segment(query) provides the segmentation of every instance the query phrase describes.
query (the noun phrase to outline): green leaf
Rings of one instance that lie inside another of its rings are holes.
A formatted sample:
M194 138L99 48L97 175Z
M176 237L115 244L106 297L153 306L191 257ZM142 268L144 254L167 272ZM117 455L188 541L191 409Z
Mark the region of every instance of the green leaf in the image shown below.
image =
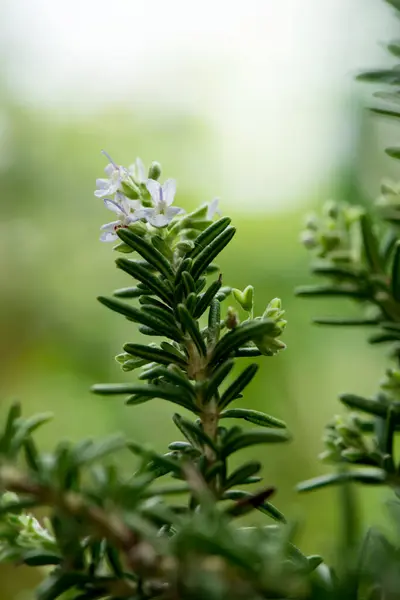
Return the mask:
M13 436L15 432L18 419L21 417L21 406L20 402L14 402L11 406L8 412L5 429L2 438L0 438L0 452L7 452Z
M248 478L256 474L261 470L262 466L260 462L256 461L251 461L242 466L237 468L229 477L226 482L224 486L225 489L228 489L234 486L243 484L246 480Z
M191 421L185 418L178 414L175 414L173 417L174 422L191 443L201 449L205 446L210 447L218 455L218 449L214 442L201 428Z
M219 301L214 298L211 302L209 311L208 320L208 325L207 338L210 345L216 344L219 338L220 330L220 305Z
M394 41L390 43L387 46L388 51L393 55L398 58L400 58L400 42L398 41ZM395 0L398 7L399 8L400 8L400 4L399 0Z
M289 441L289 436L287 432L281 429L274 429L260 430L254 429L246 432L239 432L226 443L225 442L220 455L225 458L241 449L257 444L272 443L280 443Z
M181 323L190 336L197 348L200 354L206 357L207 349L197 323L193 318L184 304L179 304L177 308Z
M395 110L391 110L379 108L371 108L370 111L375 114L392 118L400 118L400 112Z
M119 434L109 436L106 438L97 442L92 442L75 453L75 461L77 465L84 465L102 459L108 455L126 448L127 444L126 439Z
M192 259L190 258L186 258L181 261L181 262L176 272L175 279L175 286L177 286L181 283L182 279L182 273L186 271L189 272L193 263Z
M400 158L400 148L398 147L389 147L385 149L385 153L392 158L399 160Z
M144 238L137 235L130 230L125 228L121 228L117 230L117 235L128 245L134 250L140 254L143 258L168 279L174 277L174 273L171 264L167 259L154 245L147 242Z
M230 217L222 217L210 225L196 238L195 243L195 247L190 253L190 258L195 258L199 254L219 235L227 228L231 221Z
M165 455L161 455L137 443L133 442L128 442L128 449L132 451L133 453L141 456L149 460L152 464L150 468L153 466L163 468L165 474L171 472L179 476L182 472L182 465L178 461L174 460L169 457Z
M373 227L370 218L367 214L362 214L360 220L360 224L364 250L366 259L371 271L379 274L382 270L381 258L379 252L379 245L378 240L373 230Z
M379 323L379 319L367 318L353 318L331 317L325 317L321 318L313 318L313 323L318 325L339 326L363 326L376 325Z
M161 279L160 277L154 275L147 269L133 260L122 258L117 258L116 263L117 267L121 269L144 284L151 291L169 305L172 303L172 294Z
M236 418L243 419L247 421L260 426L267 427L286 428L286 423L276 418L256 410L244 409L238 408L224 411L219 415L220 419L225 418Z
M62 557L58 555L53 552L40 549L31 549L24 552L22 559L25 564L32 567L35 567L51 565L59 565L62 561Z
M196 290L196 286L192 276L189 272L183 270L182 275L182 280L185 291L185 295L188 296L191 292L195 292Z
M145 293L142 288L140 288L136 286L137 287L127 287L115 290L113 293L113 296L121 298L127 298L131 299L136 298L141 296ZM151 293L151 289L147 291Z
M32 438L29 437L24 440L23 445L26 463L31 470L38 472L40 468L40 459L38 450Z
M364 299L368 297L365 291L361 290L354 286L345 284L333 286L329 285L319 285L301 286L295 289L295 295L302 297L324 297L346 296L358 299Z
M234 365L234 360L227 360L215 369L208 379L205 391L204 398L206 402L214 396L218 390L218 388L231 371Z
M255 507L256 509L265 514L266 514L275 520L286 524L286 520L284 516L274 505L269 502L264 502ZM228 490L223 495L223 499L238 500L254 496L255 495L243 490Z
M247 367L244 370L228 388L223 394L220 399L218 403L219 408L223 409L231 402L237 398L238 396L251 381L255 375L258 369L258 365L252 364Z
M344 404L349 408L353 410L360 410L369 414L386 418L388 410L388 405L382 403L372 399L368 399L357 395L351 394L343 394L339 396L340 401ZM400 406L398 402L392 408L396 408L396 412L400 414Z
M132 343L126 343L124 346L124 350L128 353L139 358L144 359L148 361L166 365L175 364L184 368L187 366L187 362L184 356L177 351L173 352L166 346L164 347L169 349L161 349L156 347Z
M183 388L178 389L174 386L164 384L160 385L149 384L145 385L131 384L96 384L90 389L95 393L101 395L114 395L127 394L131 396L126 400L126 405L133 405L141 403L154 398L160 398L177 404L191 410L193 409L193 404L191 399L188 395L183 393Z
M207 245L204 248L197 256L193 263L191 270L191 274L194 280L196 281L214 259L232 239L236 231L234 227L228 227Z
M22 445L25 439L38 428L49 421L53 418L53 414L49 412L45 413L41 413L33 416L28 419L24 420L18 420L16 432L12 439L9 447L11 454L14 454Z
M192 396L195 398L196 394L193 386L184 373L174 365L169 365L169 367L167 368L161 366L157 366L149 370L142 373L139 377L139 379L152 379L161 377L168 380L171 383L179 387L181 387Z
M400 85L400 76L399 72L394 69L378 69L360 73L357 77L358 80L361 81L373 83L383 83L393 85Z
M212 358L210 362L214 364L240 347L255 338L263 337L265 335L271 333L275 330L276 326L274 321L270 319L264 319L245 322L240 325L233 330L223 336L215 347Z
M363 470L328 474L305 481L297 485L297 490L301 492L311 491L316 489L320 489L346 481L352 481L369 485L380 485L385 483L386 477L385 472L381 469L365 469Z
M394 253L392 269L392 279L391 283L393 298L398 302L400 302L400 241L398 241L395 246Z
M265 502L270 496L274 494L275 490L274 488L268 488L255 494L247 494L241 497L234 505L229 507L225 512L228 516L233 517L237 517L242 516L248 513L262 505L266 503Z
M206 310L217 293L220 289L222 284L222 275L220 275L218 279L212 283L202 295L198 299L196 307L194 313L194 318L200 318L201 316Z
M163 307L157 306L151 303L152 304L141 304L141 310L162 320L170 327L177 329L175 319L173 313L169 310L165 310Z
M172 325L167 323L163 320L142 310L113 298L109 298L101 296L97 298L99 302L115 312L123 315L133 321L141 324L165 336L178 341L182 340L182 335L178 329Z

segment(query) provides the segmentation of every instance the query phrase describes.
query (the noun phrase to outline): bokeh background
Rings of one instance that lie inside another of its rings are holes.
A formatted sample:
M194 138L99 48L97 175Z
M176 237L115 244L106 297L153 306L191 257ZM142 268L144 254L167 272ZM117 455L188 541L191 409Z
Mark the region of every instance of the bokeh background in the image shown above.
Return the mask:
M240 288L253 283L259 312L273 296L282 298L289 322L285 339L289 348L277 358L266 359L258 379L252 385L252 406L287 420L295 439L289 448L262 449L267 481L279 488L274 503L300 525L298 542L306 552L332 555L338 524L336 491L331 490L300 497L294 490L295 482L327 471L317 460L323 426L341 408L335 397L343 391L373 394L384 366L383 352L366 347L364 332L323 330L309 325L312 314L354 313L354 307L340 303L307 301L293 297L294 286L311 281L307 271L308 256L297 241L304 215L329 198L372 203L382 176L397 177L396 167L381 151L399 135L392 123L370 118L366 109L372 90L352 81L358 69L389 64L382 42L398 35L398 22L382 0L268 0L185 2L181 0L58 0L3 0L0 7L0 414L14 397L22 400L27 413L52 409L55 421L38 435L44 450L63 438L74 439L120 431L139 440L151 439L160 451L177 436L169 417L174 409L158 400L130 410L117 399L94 398L88 390L94 382L128 381L133 375L122 373L113 359L124 341L136 339L135 328L96 303L95 297L127 284L125 277L114 268L112 246L98 242L98 229L109 217L101 201L93 196L94 182L106 164L99 151L105 147L117 163L129 164L139 155L147 164L155 158L162 163L165 175L178 179L178 204L190 209L219 195L223 214L232 214L239 233L221 260L225 281ZM0 567L0 600L28 599L37 576L28 570ZM371 491L359 500L364 522L384 523L383 492ZM121 456L127 471L133 468L129 457Z

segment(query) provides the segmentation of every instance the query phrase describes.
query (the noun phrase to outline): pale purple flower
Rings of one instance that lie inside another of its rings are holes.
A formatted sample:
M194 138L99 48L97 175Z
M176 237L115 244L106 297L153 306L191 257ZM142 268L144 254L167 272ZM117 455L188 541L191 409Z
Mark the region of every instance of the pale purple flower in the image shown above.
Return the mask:
M153 208L144 208L139 211L140 215L146 219L149 223L155 227L166 227L176 215L183 212L183 209L171 206L173 202L176 191L176 183L174 179L169 179L162 185L158 182L149 178L146 183L146 186L151 196L153 204Z
M128 172L129 174L136 182L141 183L145 183L147 179L145 167L141 159L138 157L133 164L129 166Z
M219 200L219 198L214 198L208 205L207 213L206 217L208 221L213 219L215 215L221 216L221 213L218 206Z
M105 224L101 228L102 233L99 240L106 242L111 242L119 239L116 232L118 228L125 227L141 218L140 213L140 209L141 205L139 201L130 200L120 193L116 193L115 200L108 199L104 199L104 203L107 208L117 214L119 218L118 220Z
M126 180L131 176L129 172L124 166L118 166L104 150L102 152L108 159L110 161L104 170L108 178L100 178L96 179L96 190L94 193L95 196L100 198L106 196L113 195L120 190L122 182Z

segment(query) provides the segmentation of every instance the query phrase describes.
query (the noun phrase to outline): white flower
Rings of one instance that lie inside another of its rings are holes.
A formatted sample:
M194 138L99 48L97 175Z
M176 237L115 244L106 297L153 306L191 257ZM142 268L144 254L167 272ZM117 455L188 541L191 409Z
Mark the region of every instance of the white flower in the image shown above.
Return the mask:
M209 203L206 218L208 220L212 220L216 214L221 217L221 213L218 207L219 200L220 199L216 198Z
M94 193L95 196L100 198L109 195L114 195L120 188L122 182L129 178L130 174L128 170L125 167L116 165L109 155L103 150L102 152L108 159L110 161L104 170L108 178L102 178L96 179L96 185L97 189Z
M147 179L146 186L151 196L153 204L153 208L144 208L139 211L140 215L145 218L149 223L155 227L165 227L175 216L184 210L180 208L171 206L173 202L176 191L176 183L174 179L169 179L161 186L159 182L151 179Z
M120 193L116 193L116 200L104 199L104 203L107 208L117 214L119 218L118 220L105 224L101 228L102 233L100 237L100 241L109 242L114 241L118 239L116 232L118 228L125 227L141 218L140 213L141 213L140 209L141 205L139 201L130 200Z
M141 159L138 157L133 164L129 166L128 172L129 174L136 182L141 183L145 183L147 178L146 176L146 172L145 167Z

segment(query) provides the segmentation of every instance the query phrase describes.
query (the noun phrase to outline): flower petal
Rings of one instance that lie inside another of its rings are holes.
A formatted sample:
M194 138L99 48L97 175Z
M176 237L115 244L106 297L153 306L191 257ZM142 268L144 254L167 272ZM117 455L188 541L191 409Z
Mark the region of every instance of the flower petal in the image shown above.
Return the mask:
M221 213L218 207L219 199L220 198L215 198L209 203L208 207L207 214L206 218L209 220L212 220L215 214L221 216Z
M104 199L104 203L107 208L115 213L119 215L126 215L126 213L121 205L114 201L109 199Z
M118 220L116 221L115 221L102 225L100 229L102 231L107 231L111 232L114 231L115 227L119 226L122 223L120 222L122 221Z
M146 179L146 173L144 164L141 159L137 157L135 162L137 179L140 183L144 183Z
M118 238L117 234L109 232L103 232L100 237L100 241L105 242L112 242L117 240Z
M154 205L157 206L161 200L161 185L156 181L152 179L148 179L146 182L146 186L152 198Z
M178 214L185 212L182 208L172 206L170 206L166 209L165 214L169 222Z
M108 163L104 169L104 171L108 177L111 177L116 169L116 165L110 162L109 165Z
M162 187L163 193L163 199L166 205L169 206L173 203L176 192L176 181L173 179L169 179L164 182L164 183Z
M148 222L155 227L160 227L158 228L164 227L169 224L169 220L167 215L153 211L153 212L148 218Z

